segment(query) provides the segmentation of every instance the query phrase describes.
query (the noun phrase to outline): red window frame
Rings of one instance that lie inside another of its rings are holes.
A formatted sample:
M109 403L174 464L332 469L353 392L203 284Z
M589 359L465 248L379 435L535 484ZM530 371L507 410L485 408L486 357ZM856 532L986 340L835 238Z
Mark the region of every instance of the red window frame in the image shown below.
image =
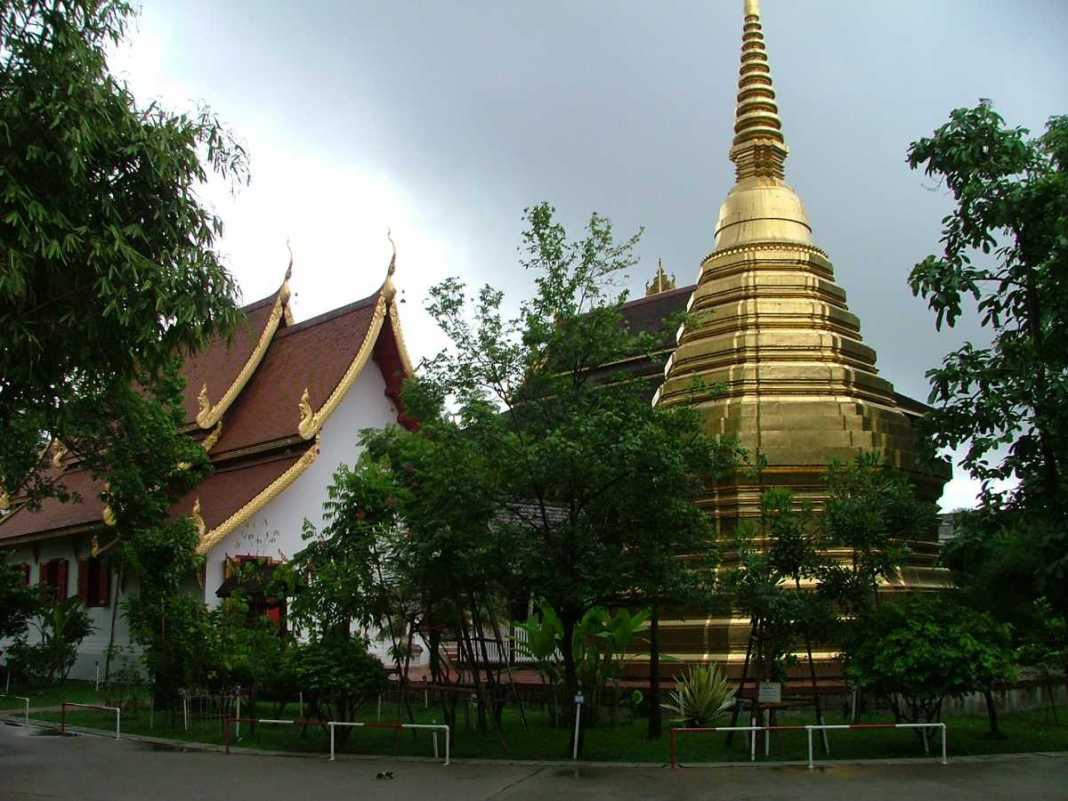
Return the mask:
M63 558L54 558L42 564L39 571L39 585L47 595L57 602L67 599L69 593L68 568L68 560Z
M110 603L110 572L109 565L102 558L91 558L79 560L78 594L87 607L107 607Z

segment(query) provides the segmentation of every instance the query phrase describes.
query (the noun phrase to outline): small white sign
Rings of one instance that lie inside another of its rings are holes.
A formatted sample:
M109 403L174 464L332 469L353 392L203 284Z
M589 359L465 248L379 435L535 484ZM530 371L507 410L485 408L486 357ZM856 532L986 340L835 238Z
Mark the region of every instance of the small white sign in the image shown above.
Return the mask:
M761 704L776 704L781 703L781 683L777 682L761 682L758 687L758 702Z

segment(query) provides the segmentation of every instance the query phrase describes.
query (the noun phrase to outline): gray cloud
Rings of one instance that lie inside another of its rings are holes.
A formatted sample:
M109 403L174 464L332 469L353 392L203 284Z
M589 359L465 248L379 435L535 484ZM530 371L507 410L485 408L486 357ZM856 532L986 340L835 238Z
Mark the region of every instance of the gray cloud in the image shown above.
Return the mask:
M406 275L412 351L424 356L438 344L415 304L426 285L452 272L523 295L531 286L514 261L522 207L547 198L574 228L594 209L611 217L622 235L645 226L634 290L653 272L658 256L682 281L691 282L711 245L718 207L734 180L728 160L741 30L741 2L406 2L214 2L186 0L146 5L141 28L157 37L161 74L189 97L207 100L248 141L256 174L233 208L275 202L314 204L346 187L302 186L300 199L285 198L284 187L301 179L271 161L279 152L300 152L325 166L368 165L411 198L420 231L443 243L442 262L427 258ZM923 373L963 339L979 335L973 322L939 335L922 301L913 299L904 281L912 265L937 247L940 222L950 198L904 164L906 146L946 120L949 109L989 97L1010 123L1040 130L1047 116L1068 110L1068 6L1058 0L853 2L764 0L764 28L788 144L787 177L807 204L816 242L828 252L883 374L907 395L926 397ZM239 238L227 240L235 272L253 297L277 279L250 267L252 248ZM348 300L314 286L312 269L302 285L308 314Z

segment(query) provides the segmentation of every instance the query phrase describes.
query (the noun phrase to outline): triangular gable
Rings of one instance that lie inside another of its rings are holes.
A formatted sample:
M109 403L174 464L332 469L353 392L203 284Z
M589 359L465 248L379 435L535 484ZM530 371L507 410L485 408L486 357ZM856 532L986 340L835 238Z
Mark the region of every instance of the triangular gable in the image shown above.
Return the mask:
M287 271L285 280L277 292L241 309L245 317L230 337L216 337L202 350L189 356L183 364L182 373L186 383L183 398L186 420L204 429L212 428L220 422L224 414L238 397L259 366L279 328L293 321L288 304L290 293L288 281L291 273Z

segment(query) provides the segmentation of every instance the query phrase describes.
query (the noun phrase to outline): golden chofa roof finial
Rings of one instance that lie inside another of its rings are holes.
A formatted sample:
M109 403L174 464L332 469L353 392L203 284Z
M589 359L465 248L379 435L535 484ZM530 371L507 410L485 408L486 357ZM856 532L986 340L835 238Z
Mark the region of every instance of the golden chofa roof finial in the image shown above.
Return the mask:
M766 176L784 179L783 165L788 152L782 132L763 35L758 0L744 0L743 36L733 143L729 156L736 166L738 180L753 176Z
M674 274L669 278L662 266L662 260L658 259L658 268L652 280L645 285L645 293L646 297L654 295L671 290L676 289L676 280Z

